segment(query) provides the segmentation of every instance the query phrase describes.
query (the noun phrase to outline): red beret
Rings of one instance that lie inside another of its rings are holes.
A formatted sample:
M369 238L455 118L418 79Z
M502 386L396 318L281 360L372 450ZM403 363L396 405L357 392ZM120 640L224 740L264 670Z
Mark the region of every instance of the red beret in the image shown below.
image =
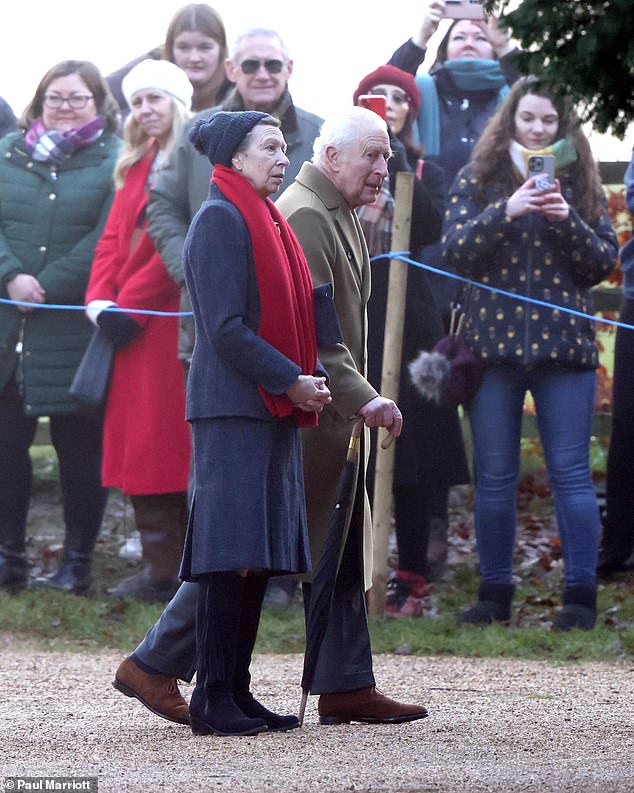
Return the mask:
M370 93L371 89L378 85L395 85L402 89L410 98L410 114L413 119L418 115L421 103L420 93L413 75L392 65L382 65L362 79L354 93L353 98L355 106L358 102L359 95Z

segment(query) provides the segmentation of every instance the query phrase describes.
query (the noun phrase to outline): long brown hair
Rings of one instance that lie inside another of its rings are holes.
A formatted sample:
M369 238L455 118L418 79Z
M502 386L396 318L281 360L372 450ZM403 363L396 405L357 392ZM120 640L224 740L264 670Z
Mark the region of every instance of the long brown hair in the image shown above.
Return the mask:
M471 157L474 173L478 180L482 195L490 186L511 194L517 187L517 178L509 152L510 146L516 135L515 117L520 99L529 94L547 98L556 109L559 117L558 139L569 138L576 149L577 161L572 167L575 190L575 207L587 222L597 221L603 211L604 195L598 169L587 138L581 129L579 119L572 104L564 95L554 93L538 77L530 76L517 81L500 107L488 123L473 149Z
M224 62L228 55L228 50L225 26L219 13L210 6L204 3L193 3L183 7L177 11L170 21L166 34L166 38L162 48L162 57L175 64L174 51L175 40L182 32L198 32L216 41L220 48L217 68L210 83L206 88L206 96L203 100L203 107L196 99L196 89L192 104L192 110L196 111L204 109L210 105L204 101L208 96L212 96L212 105L217 103L218 93L225 79Z
M32 121L42 117L44 96L51 82L58 78L76 74L83 80L94 99L96 113L105 119L109 128L113 130L117 130L120 119L120 112L118 104L112 95L107 83L96 65L89 61L81 60L65 60L57 64L47 71L40 81L34 95L27 106L20 120L20 125L26 129Z

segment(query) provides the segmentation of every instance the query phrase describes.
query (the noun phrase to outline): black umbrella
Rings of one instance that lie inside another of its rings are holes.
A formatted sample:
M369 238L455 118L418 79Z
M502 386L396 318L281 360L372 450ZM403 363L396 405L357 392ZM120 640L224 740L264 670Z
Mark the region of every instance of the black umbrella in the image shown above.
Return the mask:
M344 539L350 522L357 486L359 468L360 438L364 425L363 419L358 419L353 426L346 459L337 484L336 504L330 516L322 553L315 571L306 618L306 642L303 671L301 686L303 690L299 716L300 725L303 721L307 700L313 680L321 646L327 629L336 581L340 563Z

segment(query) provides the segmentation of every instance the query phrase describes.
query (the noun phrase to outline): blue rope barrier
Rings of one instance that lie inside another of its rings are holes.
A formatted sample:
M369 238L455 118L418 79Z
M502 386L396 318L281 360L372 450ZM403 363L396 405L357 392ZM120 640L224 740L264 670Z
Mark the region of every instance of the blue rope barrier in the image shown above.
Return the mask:
M634 325L623 323L619 321L602 318L572 309L514 293L481 283L409 258L409 251L387 253L372 257L371 262L383 259L395 259L426 270L432 273L446 277L523 302L530 303L553 310L557 310L590 320L594 322L634 330ZM5 304L40 309L85 311L88 306L31 303L0 298L0 303ZM129 314L137 314L154 316L175 317L193 316L192 312L168 312L116 307L112 306L106 310Z
M88 306L78 305L45 304L16 301L0 298L0 303L9 305L35 308L40 309L85 311ZM193 312L167 312L129 308L124 308L112 306L106 310L120 313L170 317L193 316Z
M383 259L396 259L411 265L416 266L442 276L451 278L458 281L523 302L530 303L553 310L557 310L590 320L599 323L634 330L634 325L628 324L613 320L598 317L592 314L588 314L569 308L552 304L541 300L514 293L484 284L432 266L410 259L408 250L399 252L392 252L372 257L371 262Z

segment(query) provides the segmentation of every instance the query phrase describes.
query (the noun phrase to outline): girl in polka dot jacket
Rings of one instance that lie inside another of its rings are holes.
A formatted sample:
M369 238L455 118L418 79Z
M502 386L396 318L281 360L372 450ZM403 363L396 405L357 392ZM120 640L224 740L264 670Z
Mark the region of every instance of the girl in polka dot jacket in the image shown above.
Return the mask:
M512 561L516 521L515 510L520 463L521 423L525 393L529 389L534 399L541 441L552 488L565 565L563 606L553 623L553 629L593 628L596 618L596 564L600 528L598 507L589 464L589 450L598 358L592 321L560 308L590 315L593 310L590 288L604 279L615 265L618 250L596 164L572 106L546 89L535 77L526 78L517 82L475 146L470 162L458 174L450 191L443 235L443 253L449 269L490 288L470 287L465 328L467 342L486 367L482 386L467 407L473 437L476 480L475 523L481 574L478 603L460 616L463 623L509 622L513 588ZM548 186L528 172L528 157L534 154L554 154L557 178ZM491 286L518 295L518 299L490 291ZM532 304L523 298L535 299L547 305Z

